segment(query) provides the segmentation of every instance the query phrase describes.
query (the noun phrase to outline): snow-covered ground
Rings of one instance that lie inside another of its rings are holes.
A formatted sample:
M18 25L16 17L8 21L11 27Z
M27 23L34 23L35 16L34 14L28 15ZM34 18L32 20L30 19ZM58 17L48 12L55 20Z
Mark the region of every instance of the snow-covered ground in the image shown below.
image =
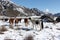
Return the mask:
M20 30L15 30L15 28L14 29L11 29L11 28L10 29L8 25L10 24L7 22L0 21L0 27L1 27L1 25L5 24L4 25L7 25L6 27L7 27L8 31L3 32L4 34L0 34L0 40L12 39L12 40L24 40L25 37L28 37L28 35L32 35L34 40L60 40L60 30L58 30L60 28L60 23L53 24L53 23L47 23L47 22L44 22L44 29L42 29L41 31L38 31L38 30L32 29L32 30L29 30L30 31L22 30L21 28ZM18 27L23 27L23 28L25 27L23 22L22 23L19 23L20 25L23 25ZM30 29L30 27L32 28L32 24L30 23L28 28ZM48 27L47 29L46 27ZM23 20L22 20L23 21Z

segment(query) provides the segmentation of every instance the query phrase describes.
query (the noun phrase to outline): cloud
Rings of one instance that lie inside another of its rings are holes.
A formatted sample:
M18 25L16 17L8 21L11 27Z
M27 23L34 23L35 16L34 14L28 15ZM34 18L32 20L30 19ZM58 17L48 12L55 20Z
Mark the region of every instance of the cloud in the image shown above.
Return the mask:
M49 12L49 9L44 10L47 12Z

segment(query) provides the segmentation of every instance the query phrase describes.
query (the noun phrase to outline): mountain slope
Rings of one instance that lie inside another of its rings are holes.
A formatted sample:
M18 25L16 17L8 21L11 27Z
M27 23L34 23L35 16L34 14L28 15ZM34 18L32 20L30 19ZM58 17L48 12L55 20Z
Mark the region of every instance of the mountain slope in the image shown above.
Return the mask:
M19 6L14 3L10 1L3 1L1 0L0 3L1 1L0 5L2 5L1 8L2 6L1 10L2 9L0 12L2 15L13 17L16 16L14 17L19 16L36 16L34 15L39 16L45 12L43 12L41 11L36 8L32 8L30 9L23 6Z
M54 16L59 17L60 15L60 13L56 13L58 14L54 14Z

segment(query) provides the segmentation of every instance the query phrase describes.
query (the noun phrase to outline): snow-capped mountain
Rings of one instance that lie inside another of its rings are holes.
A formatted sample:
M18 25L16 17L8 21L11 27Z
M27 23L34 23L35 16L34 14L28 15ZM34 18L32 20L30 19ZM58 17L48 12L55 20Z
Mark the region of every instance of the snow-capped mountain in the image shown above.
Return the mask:
M57 14L53 14L55 15L53 16L60 17L60 13L55 13Z
M17 17L15 16L36 16L34 15L38 16L44 13L44 12L41 11L36 8L33 8L29 9L31 8L27 8L25 7L20 5L20 6L16 4L13 2L4 0L0 0L0 10L1 8L0 13L3 15L12 17L13 16Z

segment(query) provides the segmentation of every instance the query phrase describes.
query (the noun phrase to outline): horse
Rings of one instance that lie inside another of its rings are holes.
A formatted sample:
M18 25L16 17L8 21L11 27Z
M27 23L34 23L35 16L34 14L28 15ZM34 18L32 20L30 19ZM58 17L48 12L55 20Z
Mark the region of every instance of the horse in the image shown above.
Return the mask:
M24 20L25 26L28 26L29 23L28 18L25 18Z
M14 18L10 18L9 21L9 23L13 25L14 21Z

